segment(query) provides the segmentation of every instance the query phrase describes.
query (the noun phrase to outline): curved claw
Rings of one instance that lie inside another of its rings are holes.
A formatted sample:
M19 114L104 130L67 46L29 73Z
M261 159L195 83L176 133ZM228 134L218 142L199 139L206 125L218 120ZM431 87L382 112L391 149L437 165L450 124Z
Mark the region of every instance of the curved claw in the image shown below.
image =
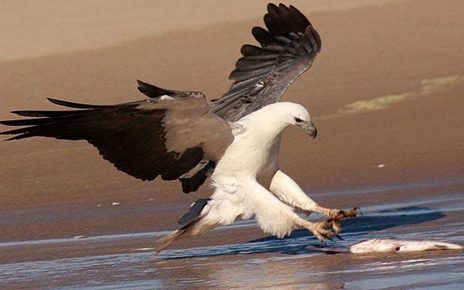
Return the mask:
M330 220L319 222L312 224L311 223L311 227L306 227L307 229L311 231L316 238L320 241L324 243L327 239L333 241L333 236L334 238L337 234L337 230L333 227L334 222Z
M332 227L337 235L339 233L343 230L342 229L340 221L338 221L334 220L333 222L332 220Z
M344 240L339 234L342 230L341 224L340 220L332 219L327 219L324 224L324 228L329 229L331 230L332 234L328 239L333 240L332 237L334 237L340 240Z
M362 212L360 208L359 207L355 207L355 208L345 211L344 212L344 217L356 217L361 214L362 214Z
M327 239L328 240L333 241L333 239L331 235L332 234L320 234L320 237L317 237L319 240L320 241L323 243L325 243Z
M345 218L353 218L362 215L362 212L360 208L358 207L353 208L348 210L340 210L331 218L334 220L339 221Z
M331 241L333 240L329 237L324 235L320 238L319 239L320 242L325 244L327 240L331 240Z
M340 240L344 240L339 234L342 230L341 224L341 220L345 218L352 218L363 214L359 207L356 207L349 210L333 210L331 217L325 221L317 223L316 227L311 229L307 228L322 242L326 241L324 240L329 240L333 241L334 237Z

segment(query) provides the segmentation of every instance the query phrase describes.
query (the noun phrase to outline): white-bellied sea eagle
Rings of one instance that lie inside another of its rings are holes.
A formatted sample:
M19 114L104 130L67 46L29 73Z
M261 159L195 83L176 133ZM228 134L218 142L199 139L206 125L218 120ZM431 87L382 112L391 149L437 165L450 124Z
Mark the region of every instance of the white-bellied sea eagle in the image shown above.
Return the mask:
M314 139L318 133L307 110L297 103L279 102L282 95L295 79L309 68L322 47L320 37L306 17L293 6L268 4L264 20L266 28L254 27L251 32L260 45L243 45L241 51L242 55L229 77L233 82L229 90L219 99L207 101L202 93L191 91L178 91L163 89L138 80L138 89L149 98L143 100L114 105L97 105L81 104L48 98L52 103L73 109L60 111L45 111L29 110L11 112L29 118L1 121L3 125L22 127L0 133L14 135L7 141L39 136L71 140L85 140L97 148L101 156L123 172L142 180L153 180L160 176L165 180L180 180L184 193L196 191L209 176L214 192L208 199L199 199L179 221L180 227L169 235L159 240L157 250L162 250L177 238L201 234L217 226L231 224L238 218L245 219L255 218L259 226L264 232L282 238L298 228L306 228L321 241L337 235L340 230L340 219L347 217L355 217L358 212L356 208L347 211L322 207L305 194L296 182L279 169L277 159L282 132L286 127L295 126L302 128ZM298 212L310 213L314 211L330 218L326 221L309 221L299 216Z

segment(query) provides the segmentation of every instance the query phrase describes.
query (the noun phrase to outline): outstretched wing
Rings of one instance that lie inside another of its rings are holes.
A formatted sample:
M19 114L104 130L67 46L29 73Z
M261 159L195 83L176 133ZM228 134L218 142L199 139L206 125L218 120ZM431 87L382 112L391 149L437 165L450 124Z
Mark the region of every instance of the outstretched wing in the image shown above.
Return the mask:
M311 65L321 48L321 41L320 37L309 21L299 10L292 6L268 4L267 8L268 12L263 18L267 28L256 27L252 28L252 34L259 43L260 47L246 44L241 47L242 56L236 63L236 67L228 77L234 81L229 90L219 99L212 101L211 106L216 114L230 121L234 121L266 105L279 101L281 96L297 77L307 70Z
M20 139L37 136L53 137L58 139L77 140L86 140L97 148L102 157L114 164L116 168L130 175L143 180L153 180L159 175L166 180L175 180L197 166L201 160L216 160L220 158L227 147L234 140L228 122L218 117L211 111L202 94L193 92L184 92L180 95L172 94L154 99L107 106L81 104L52 99L48 99L51 103L75 109L63 111L18 111L12 112L18 115L32 118L2 121L0 123L6 125L23 127L0 133L16 135L7 140Z

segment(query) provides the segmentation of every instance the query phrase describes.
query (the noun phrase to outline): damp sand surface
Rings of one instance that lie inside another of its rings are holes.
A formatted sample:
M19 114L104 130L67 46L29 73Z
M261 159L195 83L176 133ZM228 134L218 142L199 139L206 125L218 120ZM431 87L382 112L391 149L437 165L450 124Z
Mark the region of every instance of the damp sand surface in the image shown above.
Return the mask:
M387 194L402 194L402 201L379 204L362 201L364 216L344 221L343 239L322 244L304 231L297 231L291 237L281 240L271 237L262 237L250 240L246 238L256 234L254 222L240 222L232 226L220 228L195 241L193 248L186 243L174 249L169 249L157 255L153 248L155 238L167 233L162 231L127 234L109 235L0 243L0 287L35 288L141 289L164 288L240 288L281 287L324 289L378 289L417 288L438 289L455 288L464 283L464 256L462 251L437 251L410 253L353 254L348 252L349 245L370 238L422 239L444 241L464 245L464 179L453 179L404 184L390 184L350 190L335 190L331 193L318 193L335 197L342 195L358 201L369 195L368 200L375 200L376 196ZM242 242L233 242L236 236L242 237Z

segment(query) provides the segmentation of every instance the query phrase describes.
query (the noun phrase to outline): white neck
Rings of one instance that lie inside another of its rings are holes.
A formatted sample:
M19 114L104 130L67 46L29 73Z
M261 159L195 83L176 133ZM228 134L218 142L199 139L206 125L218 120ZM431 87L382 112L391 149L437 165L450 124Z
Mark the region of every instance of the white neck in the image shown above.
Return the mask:
M285 118L286 111L281 109L282 103L267 106L253 113L248 115L236 122L237 125L243 128L238 130L234 133L235 137L234 141L229 147L217 165L212 179L214 179L221 175L229 175L254 178L266 167L270 159L274 159L272 155L277 155L279 137L282 132L288 125Z

